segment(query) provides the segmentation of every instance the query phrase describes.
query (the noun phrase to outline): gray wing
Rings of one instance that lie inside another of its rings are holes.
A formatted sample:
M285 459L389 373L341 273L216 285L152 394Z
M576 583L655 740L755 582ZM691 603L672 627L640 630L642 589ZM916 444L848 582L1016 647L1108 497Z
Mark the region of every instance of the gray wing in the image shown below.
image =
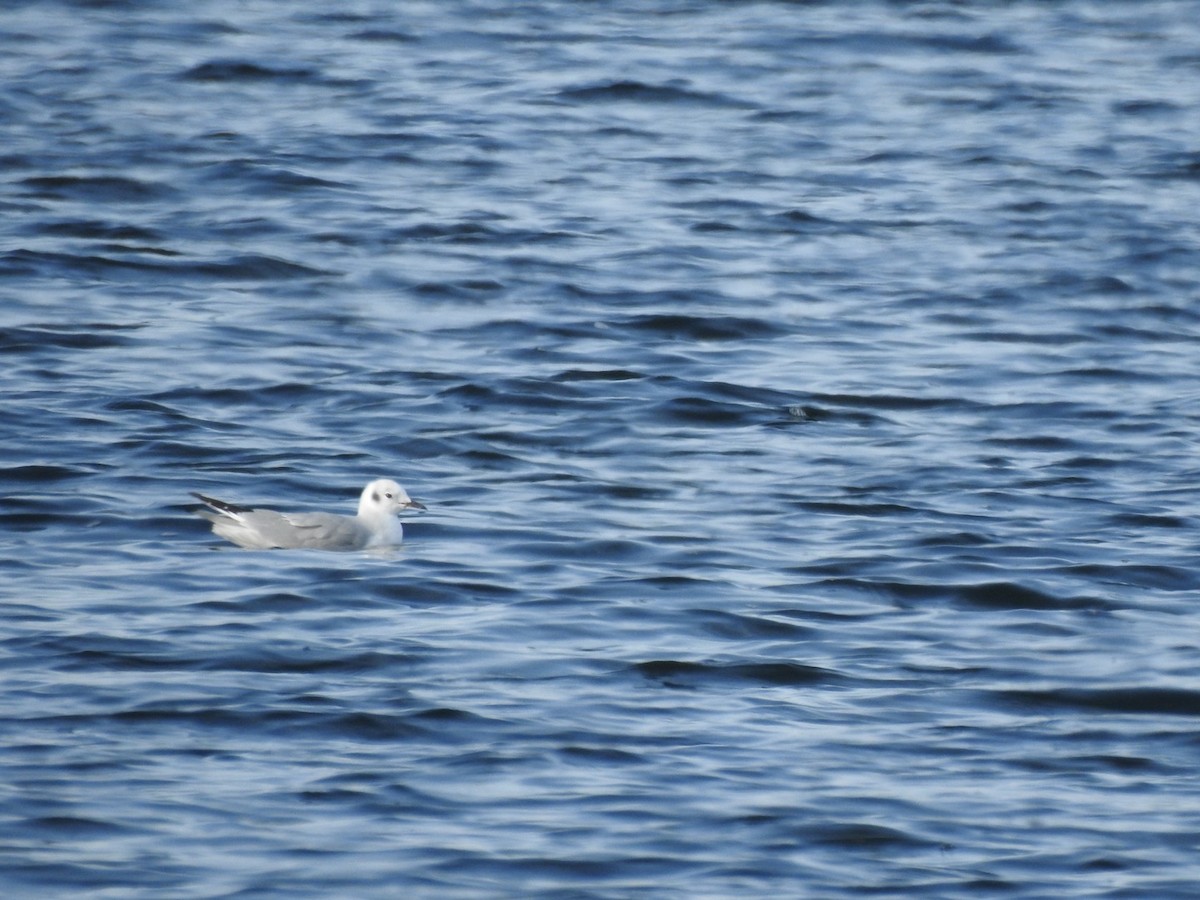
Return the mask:
M355 518L325 513L301 513L283 514L270 510L241 507L199 494L193 494L210 508L197 512L211 522L214 533L246 548L255 549L301 549L356 550L365 547L370 539L370 532Z
M245 528L252 530L272 547L292 549L306 548L336 550L359 550L366 545L370 536L366 529L355 518L326 513L293 513L283 514L267 510L255 510L241 515Z

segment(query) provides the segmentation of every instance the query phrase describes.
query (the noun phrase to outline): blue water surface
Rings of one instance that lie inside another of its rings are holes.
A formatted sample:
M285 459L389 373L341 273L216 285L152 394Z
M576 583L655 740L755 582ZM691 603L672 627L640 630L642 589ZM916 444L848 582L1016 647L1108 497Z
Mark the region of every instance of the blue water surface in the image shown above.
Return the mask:
M1200 380L1200 3L566 2L83 2L10 2L0 14L0 736L0 894L7 898L963 898L1194 898L1200 880ZM430 508L392 553L245 552L211 535L188 491L248 504L351 513L364 483L393 476Z

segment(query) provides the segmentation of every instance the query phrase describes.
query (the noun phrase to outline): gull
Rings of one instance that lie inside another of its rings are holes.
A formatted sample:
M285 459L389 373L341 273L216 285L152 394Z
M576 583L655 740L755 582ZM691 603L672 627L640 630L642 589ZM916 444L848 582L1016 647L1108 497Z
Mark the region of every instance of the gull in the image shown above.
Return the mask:
M380 479L368 483L361 494L356 517L320 512L282 513L267 509L256 509L237 506L195 492L191 493L207 506L207 510L197 510L197 514L210 521L214 533L248 549L302 549L357 550L399 545L403 537L403 528L395 514L407 509L425 510L425 506L410 497L398 483L389 479Z

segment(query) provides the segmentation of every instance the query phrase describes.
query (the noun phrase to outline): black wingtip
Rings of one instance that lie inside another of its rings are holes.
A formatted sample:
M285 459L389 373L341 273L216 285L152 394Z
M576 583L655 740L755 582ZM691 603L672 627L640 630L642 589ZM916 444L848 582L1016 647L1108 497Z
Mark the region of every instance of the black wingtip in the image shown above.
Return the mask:
M204 495L197 492L188 492L193 496L200 500L204 504L219 511L232 514L250 512L250 508L241 507L213 498Z

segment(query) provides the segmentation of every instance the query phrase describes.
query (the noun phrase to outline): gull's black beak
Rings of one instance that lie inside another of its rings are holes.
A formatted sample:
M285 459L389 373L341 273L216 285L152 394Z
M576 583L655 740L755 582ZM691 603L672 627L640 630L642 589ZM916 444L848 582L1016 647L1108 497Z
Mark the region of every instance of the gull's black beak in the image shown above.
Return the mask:
M406 508L410 508L420 510L426 510L427 508L424 504L410 498L408 502L404 506Z

